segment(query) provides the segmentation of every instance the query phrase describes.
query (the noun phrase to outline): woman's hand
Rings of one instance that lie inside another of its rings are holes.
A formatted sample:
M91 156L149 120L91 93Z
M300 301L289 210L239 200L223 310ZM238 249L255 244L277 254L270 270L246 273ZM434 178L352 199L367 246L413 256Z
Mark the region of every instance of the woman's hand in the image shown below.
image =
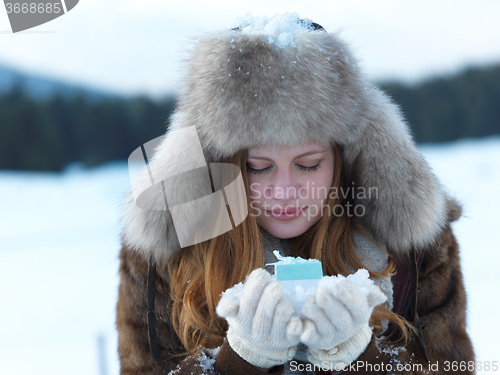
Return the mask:
M283 294L283 287L277 280L273 280L270 274L265 269L255 269L247 278L244 284L240 283L225 291L216 309L218 315L225 318L228 322L227 340L234 351L248 362L255 366L267 368L285 363L293 358L302 332L302 321L294 312L293 301L287 296Z
M387 298L380 289L371 282L366 283L361 287L352 282L349 278L339 277L326 277L320 281L314 297L308 300L304 305L302 311L304 318L304 329L301 336L301 341L309 347L308 358L312 363L320 365L324 361L340 364L348 364L359 356L366 348L371 338L371 330L368 323L374 307L384 302Z

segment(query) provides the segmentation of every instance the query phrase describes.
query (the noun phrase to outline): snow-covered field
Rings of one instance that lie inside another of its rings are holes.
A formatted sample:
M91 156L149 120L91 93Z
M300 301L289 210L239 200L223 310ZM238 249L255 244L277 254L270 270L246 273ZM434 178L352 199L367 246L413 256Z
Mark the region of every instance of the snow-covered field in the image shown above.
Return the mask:
M127 166L124 162L110 164L91 170L83 170L74 165L61 174L0 171L0 295L1 299L0 320L0 373L10 375L90 375L118 375L117 340L114 324L114 312L118 283L117 271L120 229L117 220L120 199L129 186ZM422 147L424 154L447 189L464 204L464 216L454 227L462 249L462 263L469 300L468 313L468 329L480 361L500 361L499 346L500 329L495 317L500 308L498 269L500 265L500 237L498 232L500 204L500 137Z

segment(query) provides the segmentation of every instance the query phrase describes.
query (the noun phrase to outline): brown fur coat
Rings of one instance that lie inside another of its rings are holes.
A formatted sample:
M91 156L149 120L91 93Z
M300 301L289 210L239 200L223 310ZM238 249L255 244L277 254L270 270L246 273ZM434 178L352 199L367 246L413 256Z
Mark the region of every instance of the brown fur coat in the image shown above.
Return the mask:
M449 202L448 221L436 244L425 249L423 255L423 261L419 272L418 311L421 321L423 335L430 363L425 363L415 341L411 342L407 348L402 349L397 345L386 347L378 344L374 338L363 354L343 373L378 374L392 373L413 374L435 374L440 373L473 374L473 371L453 371L451 366L474 362L474 352L465 328L466 299L461 270L458 245L449 224L460 216L460 208L453 202ZM147 284L148 264L143 255L123 247L121 253L119 300L117 306L117 318L116 322L119 334L119 352L122 375L164 375L173 370L179 374L198 374L211 373L200 364L200 358L185 358L181 357L167 361L154 361L151 356L149 344L147 321ZM159 262L157 267L156 296L157 330L160 347L181 352L182 346L169 321L168 279ZM215 374L260 374L261 372L238 356L225 341L214 361L210 361L210 354L204 358L205 363L213 363ZM398 363L400 367L405 366L403 371L398 371ZM390 363L393 371L386 371ZM279 368L278 373L284 370Z

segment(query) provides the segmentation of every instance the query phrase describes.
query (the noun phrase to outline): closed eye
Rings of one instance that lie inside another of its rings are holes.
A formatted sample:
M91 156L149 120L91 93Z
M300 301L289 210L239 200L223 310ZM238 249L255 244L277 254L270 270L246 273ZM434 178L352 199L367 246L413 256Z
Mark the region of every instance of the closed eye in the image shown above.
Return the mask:
M310 167L304 166L297 164L295 165L301 169L310 172L316 171L320 166L320 163ZM270 169L272 166L262 169L254 169L247 165L247 171L258 175Z
M302 169L310 172L315 171L319 168L320 164L321 163L319 163L315 165L310 167L307 167L300 165L297 164L298 167Z
M257 175L262 173L266 171L271 168L271 166L263 169L254 169L247 165L247 171L251 172L252 173L257 174Z

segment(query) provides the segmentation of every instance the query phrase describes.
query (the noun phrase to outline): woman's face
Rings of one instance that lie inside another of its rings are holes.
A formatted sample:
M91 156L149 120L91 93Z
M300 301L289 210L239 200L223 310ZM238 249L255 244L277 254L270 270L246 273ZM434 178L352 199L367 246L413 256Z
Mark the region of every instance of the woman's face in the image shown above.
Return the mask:
M322 209L330 192L334 171L334 156L333 149L312 142L308 142L297 146L252 148L248 150L247 164L249 189L251 198L251 207L259 225L278 238L290 238L299 236L319 220L322 214Z

